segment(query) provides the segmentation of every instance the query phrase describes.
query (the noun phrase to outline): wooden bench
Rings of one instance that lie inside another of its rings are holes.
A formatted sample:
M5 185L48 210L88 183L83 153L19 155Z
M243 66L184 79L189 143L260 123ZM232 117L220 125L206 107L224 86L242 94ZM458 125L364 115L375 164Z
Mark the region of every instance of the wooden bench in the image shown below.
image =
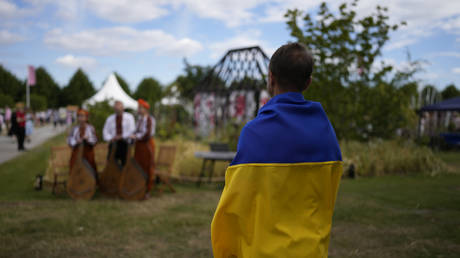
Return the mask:
M52 181L52 193L54 194L58 193L65 192L66 183L68 178L69 170L69 165L72 149L68 146L55 146L51 148L51 153L50 155L47 173L48 174L47 178ZM99 174L105 166L107 158L107 143L97 144L95 148L95 159L97 167ZM63 191L59 190L59 186L63 186Z
M174 146L160 145L159 152L155 161L155 173L158 177L161 183L167 186L172 193L176 192L169 180L173 169L176 152L176 147ZM159 183L156 188L161 192L163 191Z

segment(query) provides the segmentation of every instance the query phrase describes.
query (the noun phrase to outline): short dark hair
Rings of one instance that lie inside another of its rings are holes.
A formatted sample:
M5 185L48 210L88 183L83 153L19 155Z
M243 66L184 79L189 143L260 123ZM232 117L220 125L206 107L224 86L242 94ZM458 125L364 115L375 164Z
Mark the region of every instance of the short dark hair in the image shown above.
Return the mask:
M301 43L290 43L284 45L277 49L275 53L272 55L269 66L269 69L277 81L279 86L287 90L294 90L301 91L305 89L307 83L311 76L313 69L313 58L310 51Z

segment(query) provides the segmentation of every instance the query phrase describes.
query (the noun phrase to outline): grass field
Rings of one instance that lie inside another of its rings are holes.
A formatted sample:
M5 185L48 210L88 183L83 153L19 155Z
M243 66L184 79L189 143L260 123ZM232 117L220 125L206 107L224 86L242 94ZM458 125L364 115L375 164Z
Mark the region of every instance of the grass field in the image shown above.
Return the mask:
M210 242L210 222L220 194L220 186L206 185L199 189L187 184L175 185L179 193L156 196L145 202L128 202L106 199L98 194L91 202L75 202L64 196L52 196L48 190L35 192L32 185L35 175L45 171L49 146L63 142L63 136L59 136L20 157L0 165L0 257L212 257ZM342 181L335 210L329 257L457 257L460 252L460 174L442 174L434 177L421 175L403 176L388 176ZM458 169L458 153L439 153L441 158Z

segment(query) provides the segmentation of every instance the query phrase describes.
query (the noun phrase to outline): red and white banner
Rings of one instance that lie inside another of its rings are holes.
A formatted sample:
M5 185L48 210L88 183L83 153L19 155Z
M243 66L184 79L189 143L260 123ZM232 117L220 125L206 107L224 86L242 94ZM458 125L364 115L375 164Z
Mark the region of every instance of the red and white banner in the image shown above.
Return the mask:
M28 85L31 86L35 85L36 84L36 80L35 71L34 67L29 65L28 68Z

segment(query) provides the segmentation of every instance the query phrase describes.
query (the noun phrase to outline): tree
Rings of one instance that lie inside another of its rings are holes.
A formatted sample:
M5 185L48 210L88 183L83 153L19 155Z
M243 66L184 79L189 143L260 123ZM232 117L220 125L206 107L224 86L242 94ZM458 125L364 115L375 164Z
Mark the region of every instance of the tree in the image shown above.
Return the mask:
M33 110L38 111L43 110L47 108L47 102L46 97L35 94L31 94L30 97L30 106L32 109Z
M62 89L61 94L60 102L61 106L72 105L76 105L81 106L84 101L92 96L96 92L93 85L86 74L79 68L71 78L67 86Z
M178 76L176 80L176 84L180 93L182 98L190 100L193 100L194 96L194 90L204 79L207 74L211 71L211 67L208 66L190 65L185 58L184 61L185 68L184 70L185 74Z
M415 114L410 106L417 93L412 76L417 70L418 62L413 62L408 58L412 66L408 71L394 71L394 67L383 62L377 64L376 60L381 56L383 47L390 39L389 34L405 23L388 25L387 7L376 6L375 13L368 16L358 17L356 9L358 1L356 0L350 4L341 4L337 13L330 11L326 3L322 3L315 18L309 14L304 14L296 9L286 12L287 24L292 36L299 42L303 43L311 50L315 60L313 83L305 93L306 98L321 102L335 128L339 138L349 138L366 139L370 137L391 137L397 128L409 126ZM298 24L299 18L303 19L303 29Z
M442 99L444 100L460 96L460 90L458 90L454 84L451 84L447 86L446 87L441 93Z
M155 79L151 77L147 78L145 78L141 81L136 90L134 94L135 99L141 98L149 102L149 103L152 109L156 103L160 101L163 95L162 92L163 91L162 87L159 82Z
M13 102L22 101L24 100L22 99L25 95L25 83L21 81L14 75L9 71L6 69L1 65L0 66L0 94L2 94L10 97L13 101Z
M0 93L0 108L4 108L5 106L12 107L13 107L15 102L13 98L9 95L4 94Z
M128 83L123 79L123 77L116 72L114 73L117 80L122 88L129 96L133 97L133 96Z
M45 97L47 101L48 107L57 108L59 104L60 89L58 85L44 67L40 67L35 70L36 76L36 84L30 88L30 93L38 95Z

